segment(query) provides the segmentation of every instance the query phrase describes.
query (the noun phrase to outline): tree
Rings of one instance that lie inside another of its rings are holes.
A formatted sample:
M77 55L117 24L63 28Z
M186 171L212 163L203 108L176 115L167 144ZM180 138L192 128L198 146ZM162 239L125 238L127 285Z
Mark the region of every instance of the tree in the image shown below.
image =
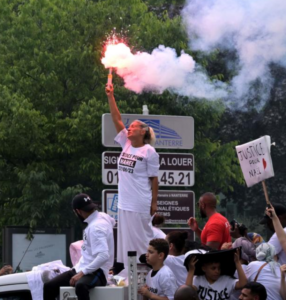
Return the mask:
M179 17L169 18L167 13L159 17L148 10L148 6L141 0L124 0L88 1L75 0L67 2L58 0L28 0L20 2L15 0L3 0L1 4L0 17L0 167L0 185L1 225L15 225L63 227L70 226L74 221L70 207L70 201L77 192L87 191L95 200L99 200L103 186L101 182L101 154L103 150L101 143L101 115L108 111L104 89L107 74L100 62L103 42L107 35L114 27L128 31L129 44L134 46L134 50L150 51L161 43L176 49L179 54L182 49L187 50L187 39ZM122 113L141 113L141 104L148 104L151 112L155 114L194 115L196 124L196 137L194 153L196 157L196 181L195 192L200 193L207 190L218 192L230 190L233 181L241 181L241 176L234 152L234 141L223 145L212 130L218 125L223 108L218 102L194 101L167 93L160 95L145 94L137 95L123 88L121 78L115 78L117 100Z

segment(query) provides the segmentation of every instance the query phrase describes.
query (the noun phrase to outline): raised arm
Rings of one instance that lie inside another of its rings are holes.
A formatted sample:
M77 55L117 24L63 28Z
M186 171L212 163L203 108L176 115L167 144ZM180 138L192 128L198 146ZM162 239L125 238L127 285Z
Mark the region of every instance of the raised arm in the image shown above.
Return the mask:
M238 281L236 282L235 289L242 289L247 283L247 278L242 268L240 261L240 253L239 249L237 249L235 254L234 255L234 260L235 262L238 275Z
M193 282L195 270L195 265L197 262L198 261L195 256L193 257L192 257L189 263L189 269L186 281L186 285L190 286L196 291L197 291L197 287L193 285Z
M271 205L271 208L266 208L266 213L272 220L275 231L278 239L284 252L286 252L286 235L278 217L277 216L274 208Z
M110 111L112 118L114 124L117 132L118 133L124 129L125 127L122 121L121 116L116 103L114 96L114 89L112 84L106 84L105 90L108 100Z

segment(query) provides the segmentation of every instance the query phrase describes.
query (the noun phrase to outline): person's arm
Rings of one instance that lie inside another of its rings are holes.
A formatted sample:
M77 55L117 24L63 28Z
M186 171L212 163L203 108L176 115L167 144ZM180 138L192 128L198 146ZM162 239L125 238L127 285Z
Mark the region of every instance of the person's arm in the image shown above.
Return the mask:
M157 210L157 206L158 188L158 175L160 166L158 153L152 148L151 147L150 152L147 153L147 175L151 181L152 199L150 213L152 217Z
M118 133L124 129L125 127L122 121L120 112L119 112L114 96L114 92L113 85L111 84L107 84L105 88L106 93L108 100L110 111L112 118L114 124L117 132Z
M286 300L286 289L285 276L286 268L286 264L285 264L281 266L280 267L281 275L281 279L280 294L283 300Z
M198 226L198 224L195 218L193 217L189 218L189 219L187 223L191 230L193 230L199 238L201 237L201 233L202 231Z
M92 246L92 253L90 253L94 256L94 260L92 261L85 267L74 276L71 278L70 283L71 286L74 286L79 279L85 275L93 272L100 268L103 264L107 262L110 256L108 245L106 232L105 231L98 228L95 228L91 233L89 237L88 237Z
M208 228L206 235L206 245L211 248L215 250L219 250L220 248L221 243L222 243L224 227L226 225L219 223L212 223L210 227L209 225Z
M276 214L275 210L271 204L271 208L266 208L266 213L272 220L273 225L278 239L282 248L285 253L286 251L286 234L283 228L277 215Z
M189 269L186 281L186 285L190 286L197 291L197 287L193 285L194 274L195 270L195 265L197 262L198 261L195 256L193 257L192 257L189 263Z
M0 269L0 276L11 274L13 273L13 269L11 265L6 265Z
M152 195L151 210L150 212L152 217L154 214L157 210L157 205L158 189L158 177L150 177L151 183Z
M240 261L240 254L239 249L237 249L235 254L234 255L234 260L235 262L238 275L238 280L235 285L235 288L236 290L241 289L247 284L247 278L242 268Z
M75 286L76 282L82 277L85 275L93 272L100 268L104 263L108 261L109 257L109 252L101 252L103 253L99 253L93 261L86 267L81 271L79 272L70 279L70 284L71 286Z
M223 250L232 249L232 242L228 242L230 243L225 243L222 245L220 250Z
M212 241L210 241L206 243L206 247L207 246L215 250L219 250L220 242Z
M140 288L139 287L138 293L142 295L144 300L149 300L147 299L154 300L170 300L165 296L161 296L154 294L153 293L149 291L148 286L144 286Z

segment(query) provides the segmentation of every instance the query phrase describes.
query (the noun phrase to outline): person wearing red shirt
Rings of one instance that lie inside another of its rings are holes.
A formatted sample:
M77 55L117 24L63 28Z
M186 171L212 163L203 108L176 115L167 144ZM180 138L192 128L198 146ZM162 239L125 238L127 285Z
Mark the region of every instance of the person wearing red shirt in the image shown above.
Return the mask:
M230 229L230 225L227 219L216 211L216 198L213 193L207 192L201 196L198 203L201 217L204 218L208 218L208 221L202 231L198 226L197 220L193 216L188 220L188 224L191 229L195 232L198 237L200 237L202 244L217 250L221 249L221 246L225 243L231 242Z

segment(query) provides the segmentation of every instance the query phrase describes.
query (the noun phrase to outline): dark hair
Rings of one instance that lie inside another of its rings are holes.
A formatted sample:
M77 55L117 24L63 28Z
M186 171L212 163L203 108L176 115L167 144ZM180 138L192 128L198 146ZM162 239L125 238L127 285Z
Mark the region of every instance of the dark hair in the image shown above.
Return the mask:
M155 215L152 220L152 225L154 226L163 224L165 222L165 218L164 216L159 214L155 214Z
M164 260L165 260L169 253L169 246L168 242L164 239L156 238L158 239L152 239L149 243L149 245L153 247L158 253L164 253Z
M261 284L257 282L249 282L242 288L245 289L249 289L251 292L251 294L259 296L259 299L262 300L266 300L267 298L267 292L264 286Z
M174 300L199 300L198 295L196 291L193 287L186 285L181 285L176 291L174 296Z
M175 248L178 253L182 253L182 252L185 247L185 242L188 237L188 233L183 231L173 231L169 233L168 232L166 239L167 237L168 242L174 244Z

